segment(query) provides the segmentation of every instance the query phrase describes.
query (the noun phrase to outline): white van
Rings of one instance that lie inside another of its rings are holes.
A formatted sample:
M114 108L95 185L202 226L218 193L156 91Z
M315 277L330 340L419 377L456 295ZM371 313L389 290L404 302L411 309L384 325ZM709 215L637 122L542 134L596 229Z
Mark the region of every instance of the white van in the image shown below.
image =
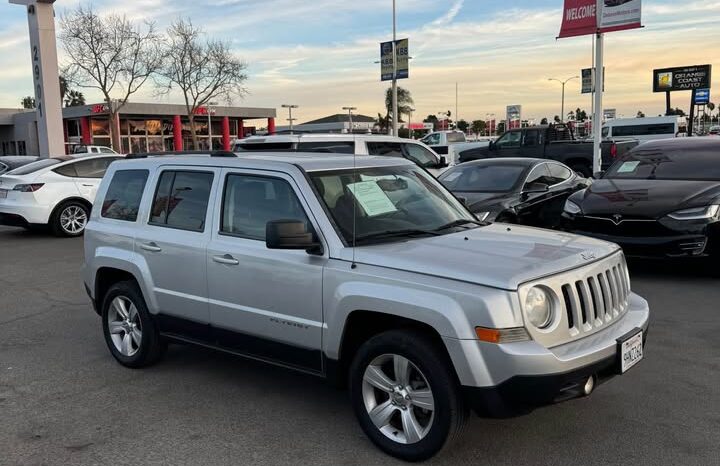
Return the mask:
M675 116L665 116L663 117L628 118L614 119L610 120L603 125L602 135L603 139L625 137L632 138L642 142L653 140L673 138L677 137L684 129L681 130L681 126L684 126L681 117Z

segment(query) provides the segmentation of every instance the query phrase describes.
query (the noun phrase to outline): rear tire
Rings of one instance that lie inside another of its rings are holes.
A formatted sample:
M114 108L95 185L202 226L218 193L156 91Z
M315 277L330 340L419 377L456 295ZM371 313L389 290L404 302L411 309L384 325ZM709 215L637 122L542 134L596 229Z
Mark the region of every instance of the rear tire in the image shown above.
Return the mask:
M387 454L406 461L422 461L432 457L457 437L465 423L468 415L452 365L441 348L421 332L410 330L393 330L375 336L360 347L351 366L349 377L351 399L356 416L362 429L374 444Z
M111 287L103 298L101 311L103 333L108 347L111 353L120 364L130 368L140 368L155 364L164 354L168 344L161 338L158 330L148 310L141 292L137 284L132 281L118 282Z
M83 203L79 201L67 201L58 206L53 213L50 219L49 225L53 234L60 237L75 237L83 235L85 228L90 217L90 209Z

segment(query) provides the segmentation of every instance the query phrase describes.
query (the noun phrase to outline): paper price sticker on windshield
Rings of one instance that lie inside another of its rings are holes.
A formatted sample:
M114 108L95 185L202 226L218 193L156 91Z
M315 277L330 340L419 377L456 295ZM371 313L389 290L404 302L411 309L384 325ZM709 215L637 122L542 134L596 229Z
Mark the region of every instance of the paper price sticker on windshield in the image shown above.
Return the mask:
M620 173L631 173L635 171L640 164L640 162L638 161L628 161L630 162L625 162L618 168L617 172Z
M398 211L395 206L385 193L378 185L376 181L364 181L356 183L349 184L348 187L355 198L369 217L377 216Z

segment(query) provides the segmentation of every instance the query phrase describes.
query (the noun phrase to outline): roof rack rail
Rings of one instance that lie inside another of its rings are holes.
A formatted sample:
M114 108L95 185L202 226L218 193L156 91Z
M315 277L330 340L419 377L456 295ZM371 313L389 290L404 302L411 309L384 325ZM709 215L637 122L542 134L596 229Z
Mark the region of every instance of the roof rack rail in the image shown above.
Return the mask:
M219 151L172 151L148 153L135 153L126 155L126 159L139 159L157 157L192 155L208 156L213 157L230 157L235 158L239 156L231 151L217 150Z

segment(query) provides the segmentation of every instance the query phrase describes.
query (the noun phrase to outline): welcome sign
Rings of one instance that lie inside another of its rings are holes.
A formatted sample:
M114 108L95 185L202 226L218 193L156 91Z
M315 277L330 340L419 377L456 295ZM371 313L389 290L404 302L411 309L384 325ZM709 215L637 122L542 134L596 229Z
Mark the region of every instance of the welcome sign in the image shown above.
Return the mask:
M564 0L563 18L559 38L563 38L637 28L641 28L641 6L642 0Z

